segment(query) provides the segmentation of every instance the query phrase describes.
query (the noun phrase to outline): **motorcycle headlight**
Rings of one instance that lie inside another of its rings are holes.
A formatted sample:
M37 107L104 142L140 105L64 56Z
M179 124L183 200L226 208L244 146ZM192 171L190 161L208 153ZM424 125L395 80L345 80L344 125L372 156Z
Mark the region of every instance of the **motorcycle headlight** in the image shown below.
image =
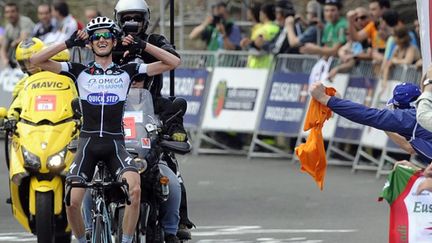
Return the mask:
M21 148L24 160L24 168L29 171L34 172L38 172L41 166L40 158L34 154L28 151L25 147L21 146Z
M62 171L65 167L65 159L67 147L59 152L48 157L47 162L47 166L50 171L54 171L57 172Z

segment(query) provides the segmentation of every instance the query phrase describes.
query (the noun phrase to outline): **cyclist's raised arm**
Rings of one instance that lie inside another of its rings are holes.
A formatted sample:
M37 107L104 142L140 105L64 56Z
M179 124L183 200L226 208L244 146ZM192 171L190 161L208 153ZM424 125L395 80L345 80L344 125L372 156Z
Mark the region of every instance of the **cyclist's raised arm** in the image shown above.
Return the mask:
M29 59L30 63L41 68L41 69L49 71L56 73L60 73L61 71L61 65L60 63L56 61L50 60L49 59L56 54L66 49L66 47L65 43L56 43L46 48L35 54Z
M148 76L152 76L174 69L181 64L180 58L172 54L171 53L151 44L144 41L138 38L134 38L129 35L124 37L121 44L128 46L128 45L132 48L137 48L142 49L146 52L153 56L160 61L152 63L147 65L147 69L146 71Z
M74 46L85 46L85 40L89 39L86 32L79 30L74 32L70 38L64 42L54 44L45 49L42 50L34 55L29 59L30 63L39 67L44 70L50 71L55 73L59 73L62 71L60 63L49 59L66 48L70 48Z

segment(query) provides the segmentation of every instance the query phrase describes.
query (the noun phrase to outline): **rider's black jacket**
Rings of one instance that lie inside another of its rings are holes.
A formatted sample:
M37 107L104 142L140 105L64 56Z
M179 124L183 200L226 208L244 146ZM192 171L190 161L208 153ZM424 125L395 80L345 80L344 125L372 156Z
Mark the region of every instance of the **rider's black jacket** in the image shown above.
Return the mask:
M113 52L113 61L121 65L128 63L135 60L137 58L141 59L146 64L152 63L158 61L156 58L144 51L137 53L128 49L128 47L123 46L119 41ZM164 36L157 34L152 34L148 35L146 34L144 35L140 35L139 37L147 42L167 51L179 57L181 56L176 52L173 46ZM161 97L161 90L163 86L163 75L159 74L149 78L146 74L143 78L147 83L153 79L153 84L150 89L150 91L154 98ZM126 50L129 50L131 54L123 58L123 55Z

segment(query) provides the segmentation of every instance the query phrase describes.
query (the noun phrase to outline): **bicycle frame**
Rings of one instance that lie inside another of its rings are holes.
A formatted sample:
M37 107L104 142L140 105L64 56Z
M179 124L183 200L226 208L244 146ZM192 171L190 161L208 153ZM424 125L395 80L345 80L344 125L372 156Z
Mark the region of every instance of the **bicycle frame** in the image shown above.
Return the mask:
M106 197L106 192L110 189L119 187L124 195L125 201L128 205L130 202L128 191L128 185L125 179L120 182L113 181L110 179L106 181L105 165L101 160L97 164L97 170L95 174L93 182L87 182L75 183L67 182L66 197L66 204L70 206L70 188L75 187L84 188L92 190L92 199L93 203L92 212L92 230L93 228L91 243L112 243L111 221L112 223L110 204L110 199Z

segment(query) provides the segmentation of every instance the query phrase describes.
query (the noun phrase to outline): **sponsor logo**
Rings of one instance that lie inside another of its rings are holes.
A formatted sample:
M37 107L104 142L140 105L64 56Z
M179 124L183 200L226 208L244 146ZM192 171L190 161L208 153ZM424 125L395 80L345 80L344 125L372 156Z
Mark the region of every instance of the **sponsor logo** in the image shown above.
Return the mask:
M90 104L97 105L113 105L119 102L120 99L118 95L111 93L92 93L87 96L87 100Z
M124 80L120 77L102 77L98 78L92 78L88 80L87 85L90 89L90 87L94 87L108 89L120 89L124 87Z
M145 149L150 149L151 147L151 142L150 138L141 138L141 147Z
M63 84L62 82L52 81L41 81L43 82L39 82L33 83L31 85L31 89L44 89L42 88L49 89L61 89L63 88ZM67 88L69 88L68 86Z
M227 90L227 82L226 80L222 80L218 83L214 97L212 109L212 113L214 117L218 117L222 111L225 101Z
M205 80L202 78L198 78L195 82L194 89L193 87L194 92L194 96L201 96L203 95L203 91L205 87L204 84L205 84Z
M248 111L253 111L255 107L256 100L258 93L258 89L242 88L227 88L227 80L221 80L217 85L214 97L212 110L214 117L218 117L225 108L225 110Z

